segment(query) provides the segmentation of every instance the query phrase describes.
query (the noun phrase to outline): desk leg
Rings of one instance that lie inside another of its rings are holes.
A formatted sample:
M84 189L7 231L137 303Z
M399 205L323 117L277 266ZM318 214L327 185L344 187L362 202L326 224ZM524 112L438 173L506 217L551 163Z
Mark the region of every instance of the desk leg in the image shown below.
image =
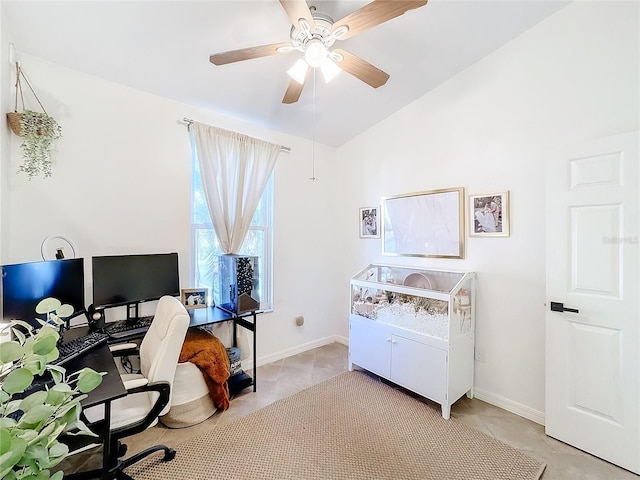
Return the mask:
M253 311L252 318L252 323L243 318L238 317L234 318L233 337L233 347L237 346L237 326L239 325L253 333L253 359L253 391L256 392L257 384L257 373L256 356L257 338L256 334L257 314Z
M256 356L256 345L257 345L256 341L257 337L256 330L256 315L254 311L253 316L253 372L253 392L256 392L257 384L257 377Z
M232 345L233 347L237 347L237 322L235 318L233 321L233 341Z
M110 427L111 413L111 401L107 401L104 406L104 413L105 417L104 421L103 444L103 460L102 479L107 480L112 478L109 470L115 466L111 464L110 452L111 448L111 431Z

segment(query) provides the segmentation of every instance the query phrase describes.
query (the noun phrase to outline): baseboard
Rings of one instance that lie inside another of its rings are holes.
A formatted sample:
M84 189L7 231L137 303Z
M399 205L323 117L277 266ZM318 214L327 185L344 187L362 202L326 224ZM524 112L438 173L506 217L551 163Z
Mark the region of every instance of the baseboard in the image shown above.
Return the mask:
M518 403L506 398L476 387L474 387L474 397L485 402L503 409L544 426L545 424L545 416L544 412L539 411L525 405Z
M338 335L333 335L310 342L306 343L268 355L262 356L256 359L257 366L261 366L270 363L310 350L332 343L339 343L348 346L348 338ZM244 370L251 369L253 368L250 357L242 361L242 366Z

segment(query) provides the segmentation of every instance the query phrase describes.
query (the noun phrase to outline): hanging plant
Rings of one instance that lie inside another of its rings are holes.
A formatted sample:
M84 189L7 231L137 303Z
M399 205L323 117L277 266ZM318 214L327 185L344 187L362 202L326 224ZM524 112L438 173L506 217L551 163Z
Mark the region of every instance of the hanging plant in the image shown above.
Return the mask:
M16 64L17 72L15 111L7 114L11 128L16 134L25 139L21 145L23 164L19 167L18 172L23 172L27 174L29 180L42 173L45 178L50 177L52 164L51 153L53 142L61 138L63 130L54 118L48 115L23 72L18 64ZM22 97L21 78L23 78L43 110L42 112L24 109L24 101ZM18 101L18 93L20 93L24 110L21 114L17 111Z
M52 164L51 155L51 148L54 141L61 138L61 128L54 118L45 113L28 110L24 110L20 123L22 135L24 140L21 146L23 153L23 164L19 167L19 171L27 174L29 179L42 173L45 178L51 176L51 168Z

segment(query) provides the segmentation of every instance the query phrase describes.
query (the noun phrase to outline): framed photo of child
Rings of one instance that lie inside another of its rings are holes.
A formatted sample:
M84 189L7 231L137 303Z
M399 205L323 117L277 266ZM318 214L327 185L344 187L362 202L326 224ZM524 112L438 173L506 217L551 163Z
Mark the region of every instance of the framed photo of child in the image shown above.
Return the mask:
M470 236L485 237L505 237L510 235L509 208L509 191L493 193L469 195L469 218Z
M360 238L380 238L379 209L376 205L375 207L363 207L359 209L359 222Z

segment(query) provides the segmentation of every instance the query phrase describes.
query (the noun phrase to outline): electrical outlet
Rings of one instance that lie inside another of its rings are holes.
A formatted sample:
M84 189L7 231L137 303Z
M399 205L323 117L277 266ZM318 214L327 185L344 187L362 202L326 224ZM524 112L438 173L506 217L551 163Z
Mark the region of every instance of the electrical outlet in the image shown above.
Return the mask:
M475 347L475 361L480 362L484 362L486 361L485 352L484 348L479 347Z

